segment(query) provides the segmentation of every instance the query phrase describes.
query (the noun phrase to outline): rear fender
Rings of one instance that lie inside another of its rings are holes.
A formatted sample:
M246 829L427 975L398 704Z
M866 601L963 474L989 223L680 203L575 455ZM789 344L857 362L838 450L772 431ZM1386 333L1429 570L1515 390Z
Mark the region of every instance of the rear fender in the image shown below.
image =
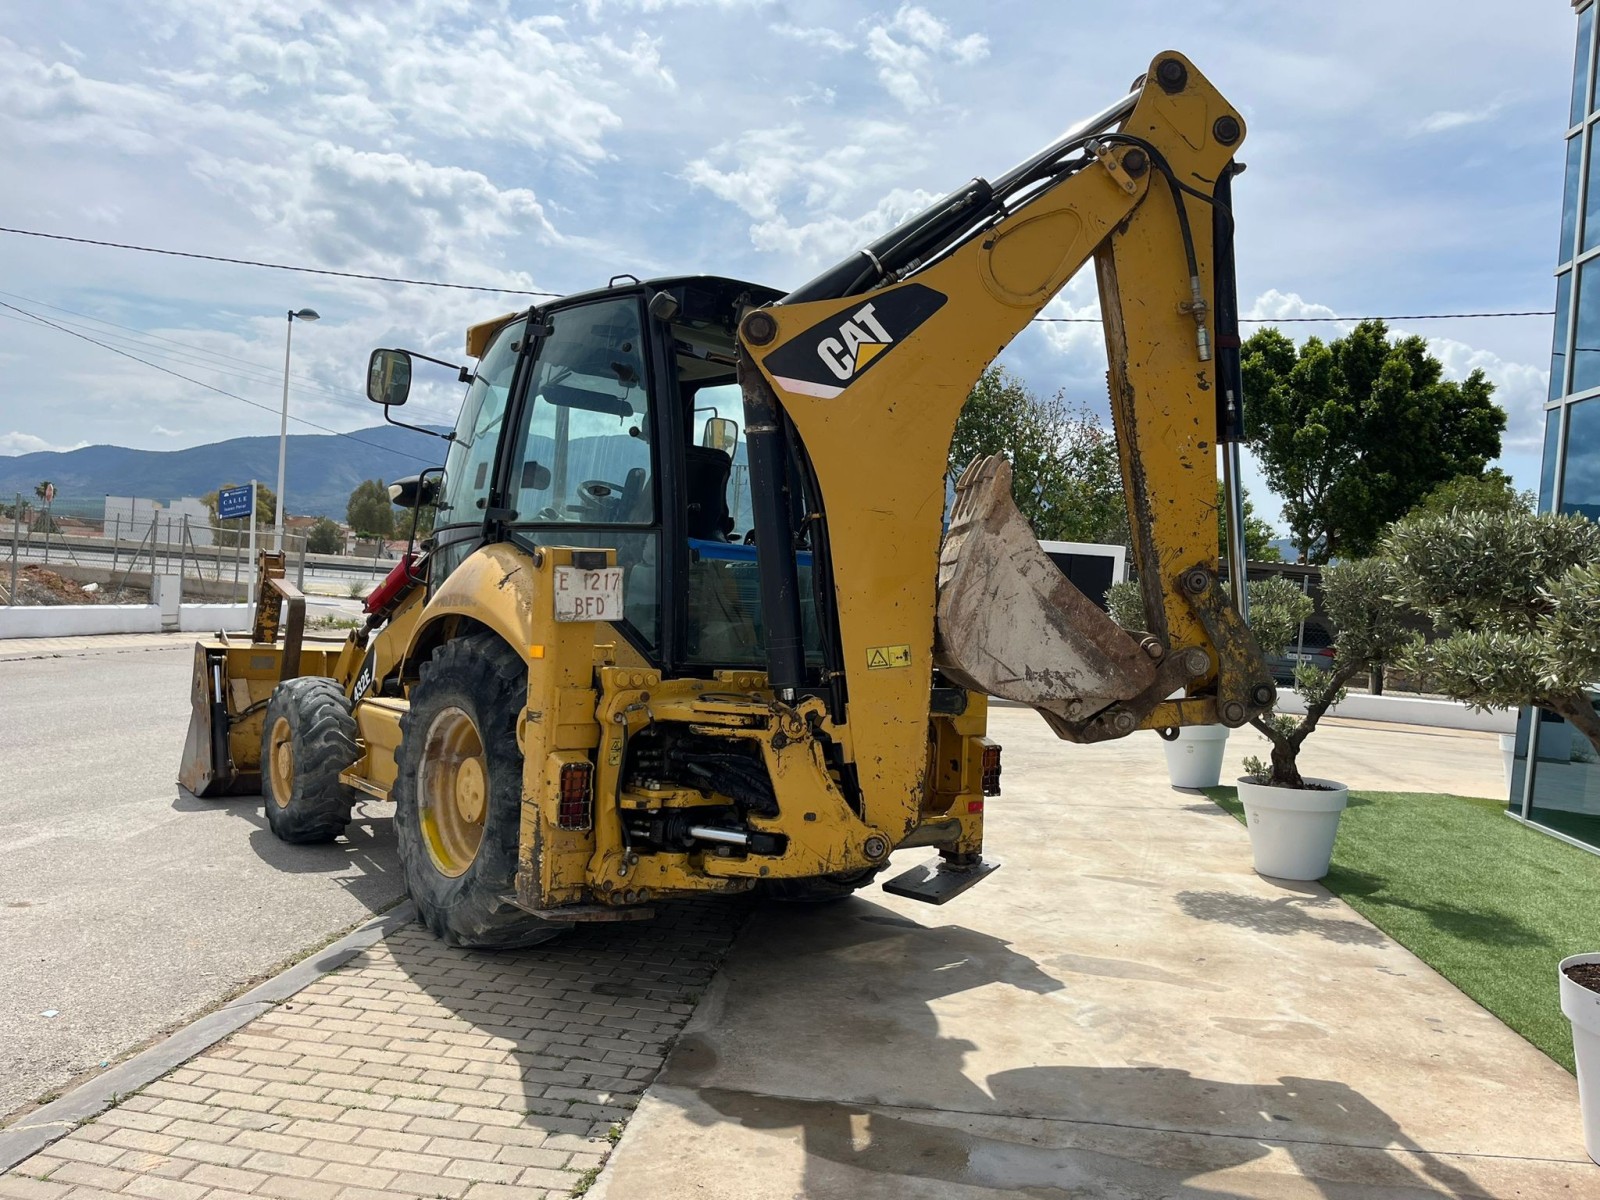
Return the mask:
M429 658L440 645L469 628L484 628L494 632L526 659L533 653L535 571L528 553L504 543L484 547L474 552L453 571L426 604L410 638L405 657L405 676L414 678L417 664Z

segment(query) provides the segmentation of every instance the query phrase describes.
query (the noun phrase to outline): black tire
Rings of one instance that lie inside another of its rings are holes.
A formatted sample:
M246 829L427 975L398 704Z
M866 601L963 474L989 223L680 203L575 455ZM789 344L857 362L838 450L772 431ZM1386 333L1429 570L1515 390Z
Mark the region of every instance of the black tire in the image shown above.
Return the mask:
M856 872L842 873L821 877L793 879L772 879L761 882L762 894L771 899L788 903L816 904L829 903L849 898L858 891L873 884L884 868L875 867Z
M396 755L397 774L393 792L399 858L420 921L447 944L471 948L510 949L539 944L571 928L533 916L501 898L514 892L520 830L523 757L516 741L516 723L527 699L526 666L512 649L491 633L450 640L422 665L407 713L401 719L402 740ZM470 721L480 746L484 780L480 838L468 862L448 864L465 868L453 875L440 860L440 821L436 815L425 830L422 809L436 803L438 785L423 776L430 735L437 740L440 729L461 729L461 714Z
M349 822L356 792L339 781L339 774L358 760L357 727L346 696L334 680L322 677L300 677L277 684L266 707L262 731L261 782L266 819L274 835L290 844L328 843L341 834Z

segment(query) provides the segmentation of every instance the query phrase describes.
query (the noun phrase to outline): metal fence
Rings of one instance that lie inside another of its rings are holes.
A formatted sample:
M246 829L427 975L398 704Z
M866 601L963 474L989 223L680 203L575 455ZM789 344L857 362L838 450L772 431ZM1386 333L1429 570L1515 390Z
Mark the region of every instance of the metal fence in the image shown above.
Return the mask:
M247 599L253 578L248 521L203 522L161 512L142 519L73 514L57 506L44 507L17 494L12 504L1 506L0 537L5 539L4 566L0 568L0 604L20 604L25 567L35 563L79 582L94 582L107 597L147 591L154 576L182 575L186 589L213 598ZM289 574L303 590L339 595L359 595L394 567L394 553L380 542L364 554L326 555L309 553L309 535L286 532L282 539ZM256 549L274 551L278 543L271 527L256 528Z

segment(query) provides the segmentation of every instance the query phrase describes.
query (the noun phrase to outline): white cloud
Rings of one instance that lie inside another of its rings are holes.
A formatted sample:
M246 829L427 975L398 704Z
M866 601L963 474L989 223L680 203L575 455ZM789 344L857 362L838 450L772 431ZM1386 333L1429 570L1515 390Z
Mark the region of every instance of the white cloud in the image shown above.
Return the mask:
M938 198L936 194L918 189L896 189L889 192L870 209L852 218L831 214L795 226L782 214L751 227L751 242L758 248L810 262L832 261L862 247L931 204Z
M918 5L901 5L888 23L869 28L867 36L866 56L878 66L878 78L887 91L908 110L924 109L938 102L939 94L933 78L941 65L975 63L988 55L988 40L978 33L956 38L947 24Z
M39 452L64 452L84 447L89 444L82 441L68 445L54 443L33 435L17 431L0 434L0 456L14 456Z
M904 143L907 130L898 124L870 121L851 121L848 126L849 140L834 142L810 135L799 121L777 127L750 131L734 141L716 146L706 156L690 161L682 177L764 221L773 221L790 205L812 209L839 207L845 198L894 170L894 155L884 151ZM730 160L734 164L725 168L716 164Z
M1426 135L1446 132L1489 121L1501 111L1503 104L1497 101L1481 108L1470 110L1442 110L1436 111L1416 122L1412 127L1413 134Z
M783 37L836 52L845 52L854 48L854 42L845 35L833 29L824 27L806 27L788 23L780 23L772 26L772 32Z
M737 206L754 219L749 229L752 247L806 264L839 257L861 246L935 200L938 194L920 188L889 185L888 181L905 170L898 151L906 145L906 129L900 124L870 121L841 121L839 128L848 140L833 142L809 135L800 121L788 125L752 131L687 164L682 178Z
M1040 312L1040 317L1048 319L1040 324L1046 344L1057 354L1071 357L1084 356L1095 358L1102 367L1104 362L1104 337L1096 279L1093 267L1089 265L1080 270Z
M1549 369L1507 360L1491 351L1452 339L1424 335L1429 351L1443 364L1446 378L1461 380L1475 370L1481 370L1495 386L1494 399L1508 414L1508 425L1504 438L1505 452L1538 450L1542 445L1545 415L1544 405L1549 387ZM1403 336L1411 332L1392 328L1392 335Z
M217 188L244 201L264 228L277 228L326 266L397 271L405 264L427 264L439 271L458 271L495 239L515 234L554 242L559 238L532 190L498 187L483 173L454 166L437 166L399 153L367 151L320 141L283 161L269 164L231 159L209 159L196 164L195 169ZM529 286L501 272L509 286Z
M1292 318L1337 318L1335 311L1322 304L1305 301L1299 294L1292 292L1282 292L1274 288L1263 293L1241 314L1242 318L1252 321L1268 321ZM1329 322L1330 327L1337 329L1342 325L1349 326L1350 322Z
M636 32L630 45L624 48L615 43L609 35L602 35L594 40L594 46L603 56L622 66L637 77L658 83L669 92L677 90L677 82L672 72L662 65L659 38L653 39L642 32Z

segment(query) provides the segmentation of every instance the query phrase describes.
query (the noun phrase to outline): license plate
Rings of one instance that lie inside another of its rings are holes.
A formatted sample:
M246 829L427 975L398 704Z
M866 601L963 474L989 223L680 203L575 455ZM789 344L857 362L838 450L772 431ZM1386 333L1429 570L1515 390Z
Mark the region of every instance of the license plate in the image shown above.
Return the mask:
M617 567L591 570L567 566L557 566L554 571L555 619L559 622L595 621L600 622L620 621L623 617L623 570Z

